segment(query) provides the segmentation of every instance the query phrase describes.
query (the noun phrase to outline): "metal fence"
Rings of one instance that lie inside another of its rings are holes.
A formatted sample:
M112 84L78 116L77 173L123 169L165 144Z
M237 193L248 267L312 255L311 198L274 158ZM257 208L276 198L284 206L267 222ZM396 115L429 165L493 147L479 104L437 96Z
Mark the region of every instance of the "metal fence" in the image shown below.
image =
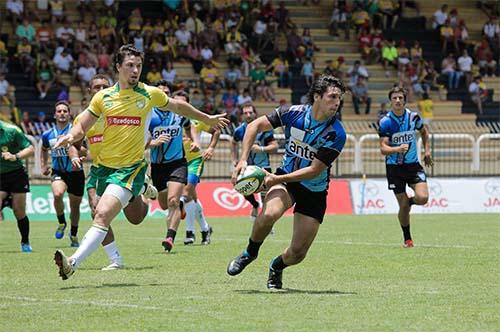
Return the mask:
M451 177L464 176L500 176L500 134L482 134L477 136L465 134L431 134L430 141L434 163L432 167L426 169L429 176ZM384 158L379 151L379 138L377 134L365 134L363 135L348 135L344 149L342 153L332 166L330 174L334 177L358 177L364 174L370 177L385 177L385 167ZM205 164L204 179L229 179L233 168L231 153L231 138L227 135L222 135L213 158ZM46 182L49 178L41 176L39 158L41 150L41 144L38 140L35 144L35 158L28 159L28 168L34 183L41 182ZM271 165L274 170L281 164L285 143L285 138L283 134L274 134L280 146L278 152L271 155ZM204 134L201 138L202 145L206 147L211 137ZM421 138L418 142L419 157L423 159L423 152ZM88 170L90 163L86 161L84 169Z

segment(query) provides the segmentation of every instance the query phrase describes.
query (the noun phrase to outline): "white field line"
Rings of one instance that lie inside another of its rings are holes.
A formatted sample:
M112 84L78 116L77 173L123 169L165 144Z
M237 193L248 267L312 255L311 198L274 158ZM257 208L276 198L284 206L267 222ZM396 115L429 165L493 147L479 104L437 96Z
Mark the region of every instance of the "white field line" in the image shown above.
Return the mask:
M92 301L79 300L49 299L45 298L41 299L29 297L15 296L0 295L0 299L13 300L17 301L30 302L34 304L40 304L44 302L47 302L59 304L64 304L87 305L91 305L105 307L130 308L136 309L153 310L162 310L166 308L155 307L153 306L145 306L136 304L118 303L114 302Z
M379 243L365 242L343 241L319 240L315 240L314 243L326 244L339 245L352 245L363 246L386 247L402 247L402 243ZM466 249L500 249L500 247L477 247L465 245L450 245L428 244L422 244L417 242L415 245L416 247L431 248ZM245 242L248 237L236 238L226 238L214 237L214 240L237 242ZM267 239L270 241L288 243L290 242L290 240L278 239L274 239L272 235ZM134 239L155 240L160 240L160 237L133 237Z

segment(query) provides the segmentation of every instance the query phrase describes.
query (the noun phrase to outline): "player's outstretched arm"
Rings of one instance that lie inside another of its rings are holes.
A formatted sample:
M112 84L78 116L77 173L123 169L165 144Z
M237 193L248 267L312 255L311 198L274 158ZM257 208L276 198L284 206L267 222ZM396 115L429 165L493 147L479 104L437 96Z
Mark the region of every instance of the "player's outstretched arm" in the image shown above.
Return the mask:
M202 112L198 110L188 103L184 101L170 98L166 106L159 109L162 111L170 111L178 114L182 116L190 118L203 122L212 127L223 129L229 124L229 119L225 118L226 114L222 114L210 115Z
M86 132L94 125L97 120L97 117L91 113L87 109L81 116L80 121L74 125L71 129L69 133L59 138L53 148L55 149L63 146L67 146L68 144L72 144L81 140L84 138Z
M252 147L256 139L257 133L270 130L273 130L273 127L269 120L266 116L261 116L255 120L250 123L247 127L245 133L242 143L242 148L239 161L235 168L233 172L231 181L235 185L237 177L240 173L244 171L247 165L247 160Z

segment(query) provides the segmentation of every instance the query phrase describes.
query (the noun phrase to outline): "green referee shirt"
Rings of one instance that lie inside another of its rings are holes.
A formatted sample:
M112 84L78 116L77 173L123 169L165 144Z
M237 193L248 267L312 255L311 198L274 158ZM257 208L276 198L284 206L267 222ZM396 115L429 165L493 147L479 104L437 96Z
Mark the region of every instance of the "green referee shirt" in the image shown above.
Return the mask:
M31 145L30 141L26 137L21 130L21 129L14 125L9 124L3 121L0 121L0 152L10 152L11 154L15 154ZM23 164L21 160L12 161L8 161L0 157L0 174L2 174L16 170L23 167Z

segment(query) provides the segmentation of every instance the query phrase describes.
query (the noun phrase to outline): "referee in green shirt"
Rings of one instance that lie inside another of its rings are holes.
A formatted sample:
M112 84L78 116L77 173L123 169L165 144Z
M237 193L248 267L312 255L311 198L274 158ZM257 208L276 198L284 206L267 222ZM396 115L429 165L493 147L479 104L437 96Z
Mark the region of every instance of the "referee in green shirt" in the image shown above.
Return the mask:
M0 120L0 149L1 153L0 164L0 205L3 209L3 201L12 195L12 208L17 221L18 226L21 236L21 252L33 252L29 241L29 220L26 214L26 193L30 191L29 184L29 179L21 160L33 155L34 149L30 142L19 128Z

